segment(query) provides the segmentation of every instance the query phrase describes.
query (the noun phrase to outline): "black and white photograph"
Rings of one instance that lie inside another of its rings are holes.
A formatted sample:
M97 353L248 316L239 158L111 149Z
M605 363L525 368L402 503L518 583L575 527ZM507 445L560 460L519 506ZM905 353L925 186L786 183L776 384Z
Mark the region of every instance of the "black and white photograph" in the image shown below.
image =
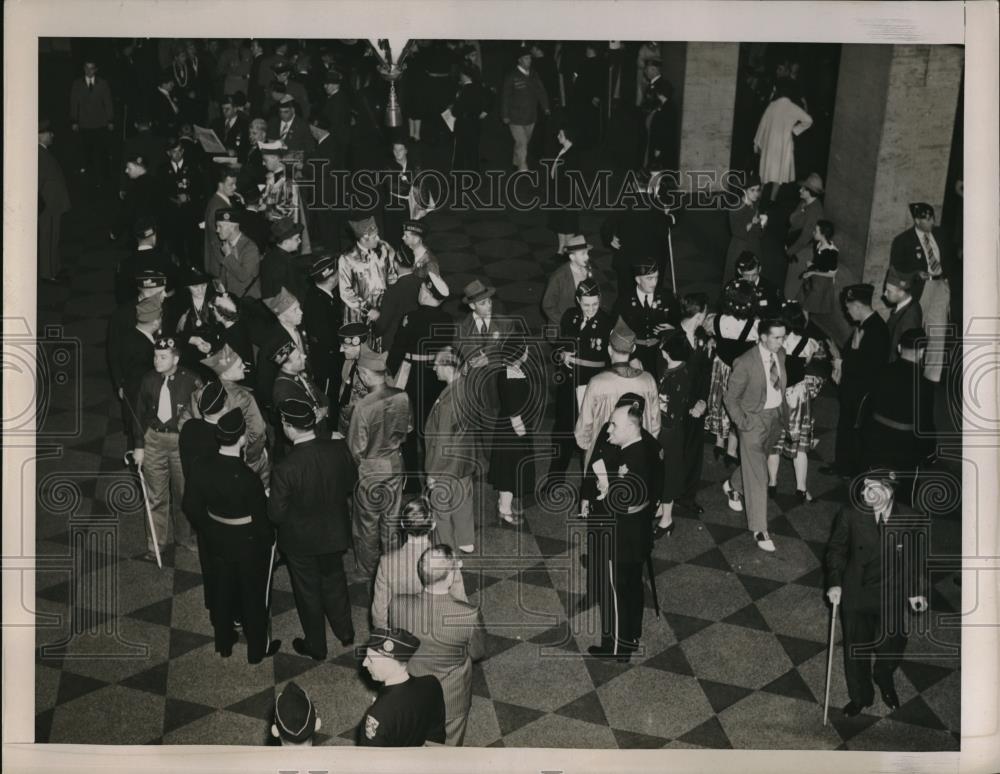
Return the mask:
M397 771L817 770L996 771L997 741L997 267L997 3L392 2L336 3L49 2L4 7L29 35L6 34L5 131L4 394L4 676L5 754L17 772L84 768Z

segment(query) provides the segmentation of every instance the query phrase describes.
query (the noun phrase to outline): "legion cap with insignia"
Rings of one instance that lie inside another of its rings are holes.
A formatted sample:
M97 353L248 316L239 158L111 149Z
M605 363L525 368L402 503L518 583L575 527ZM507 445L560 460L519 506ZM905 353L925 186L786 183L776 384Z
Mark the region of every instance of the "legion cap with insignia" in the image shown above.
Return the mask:
M421 221L409 219L403 222L403 232L409 232L417 234L422 237L426 232L426 226Z
M887 468L876 468L862 474L861 477L865 482L875 482L895 487L898 479L895 472Z
M440 275L429 270L423 284L437 300L446 300L449 296L450 290L447 284Z
M360 239L365 236L379 232L374 217L369 216L356 220L350 220L349 224L356 238Z
M589 296L598 296L601 294L600 285L597 280L591 277L588 277L581 281L577 286L575 293L577 298L581 298Z
M298 303L298 299L285 288L282 286L278 294L263 301L266 306L270 309L275 316L279 316L293 306Z
M875 289L873 285L866 283L859 283L847 287L844 292L844 296L845 302L859 302L871 306Z
M303 232L303 224L294 222L291 218L285 218L271 223L271 235L274 242L279 243Z
M735 267L737 272L750 272L760 269L760 262L756 255L750 251L742 251L736 261Z
M174 350L178 347L174 338L159 333L154 340L154 349L159 351Z
M645 408L645 399L636 393L628 392L619 397L615 404L615 408L627 407L630 408L635 407L638 412L644 412Z
M624 354L631 353L635 345L635 334L620 316L610 334L609 341L612 348L617 352Z
M137 303L136 308L136 319L138 323L150 323L160 319L162 311L162 296L158 294L153 296L148 297Z
M292 680L278 696L275 702L275 724L281 737L290 742L298 744L307 741L315 731L317 718L315 708L306 692Z
M927 348L927 339L926 334L923 328L913 328L905 331L900 335L898 342L899 347L911 350Z
M892 285L902 290L909 291L913 288L913 280L912 276L899 273L891 264L887 272L886 281L886 285Z
M393 628L373 628L365 649L370 649L400 661L406 662L411 658L420 646L420 639L405 629Z
M235 363L241 360L240 355L233 350L228 344L224 344L218 351L202 359L200 362L220 376L228 370Z
M935 217L935 211L932 205L924 202L917 202L909 204L909 209L911 216L915 219L929 218L932 219Z
M358 346L367 340L369 329L363 322L353 322L342 325L338 330L338 336L341 340L343 344L350 346Z
M293 398L282 400L278 406L278 410L283 421L296 428L306 430L313 428L316 423L316 414L314 408L308 402Z
M496 291L494 287L484 284L480 279L476 279L466 285L463 291L463 302L467 304L479 302L494 295Z
M588 250L592 247L583 235L572 235L567 241L564 246L563 251L564 254L580 250Z
M240 223L238 211L234 208L226 207L224 208L220 208L215 211L215 223L227 222Z
M359 366L375 372L386 372L387 353L377 353L373 351L367 343L362 343L358 363Z
M212 415L219 412L224 407L226 400L226 392L220 381L210 381L203 389L198 399L198 408L202 415Z
M338 265L336 260L329 254L321 254L313 262L309 270L309 276L313 279L319 281L327 279L338 271Z
M141 217L137 219L133 228L133 236L138 240L149 238L157 234L155 222L152 218L146 217Z
M216 428L216 438L221 445L227 446L235 444L238 440L246 431L246 425L244 416L242 411L238 406L221 416L218 421Z
M279 366L283 365L288 359L291 354L296 348L295 342L289 341L283 344L274 351L271 355L271 360Z
M654 260L647 258L637 259L632 262L632 272L634 277L648 276L658 272L658 265Z

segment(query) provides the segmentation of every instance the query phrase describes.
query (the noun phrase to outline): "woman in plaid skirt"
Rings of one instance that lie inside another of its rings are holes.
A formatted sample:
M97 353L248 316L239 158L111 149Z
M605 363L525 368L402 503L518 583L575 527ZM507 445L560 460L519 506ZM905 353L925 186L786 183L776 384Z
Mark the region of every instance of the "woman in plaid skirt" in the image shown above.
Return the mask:
M731 421L723 404L723 400L735 358L754 346L757 341L757 322L753 315L756 308L756 295L752 285L742 280L732 280L727 284L723 294L721 311L706 318L704 328L714 339L715 345L707 412L706 429L717 435L713 451L716 461L724 456L727 464L735 466L738 435L730 432Z

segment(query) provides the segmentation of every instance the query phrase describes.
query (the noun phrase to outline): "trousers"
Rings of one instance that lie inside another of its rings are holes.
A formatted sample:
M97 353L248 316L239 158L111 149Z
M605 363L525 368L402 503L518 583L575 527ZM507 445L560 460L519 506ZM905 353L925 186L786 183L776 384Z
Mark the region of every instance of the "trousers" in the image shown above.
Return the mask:
M473 506L473 481L471 476L459 478L446 477L438 479L439 491L435 487L435 495L433 499L434 511L439 540L457 550L459 546L475 545L475 528Z
M509 127L514 142L512 164L520 171L524 171L528 169L527 163L528 149L535 124L519 125L511 123Z
M617 653L623 649L637 649L641 637L644 606L644 591L641 562L622 562L611 556L603 556L602 561L602 589L599 601L601 612L601 635L602 647Z
M145 447L142 471L145 479L151 515L158 542L162 547L174 543L190 548L195 544L191 526L181 509L184 486L184 478L178 446L179 437L178 433L162 433L150 429L145 432ZM149 531L149 523L145 521L147 532L147 550L154 551L153 539Z
M919 302L922 311L924 328L927 332L928 341L924 361L924 377L933 382L940 382L945 356L946 333L944 328L949 322L950 303L951 293L948 279L928 280L924 286Z
M354 498L354 517L352 527L356 563L359 573L368 579L374 578L380 556L394 546L394 535L398 534L398 522L404 476L399 452L387 458L362 459L359 464L359 479Z
M353 639L354 631L346 578L343 566L343 551L312 555L286 555L285 559L290 573L297 610L304 634L307 650L315 657L325 659L327 654L327 646L324 620L329 623L336 637L342 641Z
M746 430L739 429L740 455L740 465L734 471L730 480L730 487L743 495L749 529L754 532L767 532L767 487L768 483L767 456L777 443L782 431L779 409L763 409L759 414L750 414L750 427Z
M870 610L842 611L843 641L845 676L850 699L863 706L871 704L874 699L873 681L882 688L891 688L893 676L901 661L908 637L902 626L884 627L880 610ZM902 624L901 613L896 620Z
M232 621L238 618L241 622L247 645L247 661L253 665L262 661L270 642L269 623L269 602L273 549L271 545L233 554L230 547L214 544L210 541L212 572L214 579L213 613L216 650L224 657L231 655L232 645ZM231 527L235 531L250 527Z

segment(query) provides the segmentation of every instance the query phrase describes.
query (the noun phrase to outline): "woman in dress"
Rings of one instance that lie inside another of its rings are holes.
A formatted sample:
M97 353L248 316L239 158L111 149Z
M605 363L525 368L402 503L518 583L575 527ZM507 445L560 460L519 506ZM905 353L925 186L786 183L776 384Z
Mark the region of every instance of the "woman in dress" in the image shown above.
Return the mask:
M787 79L780 79L775 86L774 98L765 111L758 126L754 141L754 150L760 154L759 178L767 188L764 194L764 202L777 198L777 191L781 185L796 179L794 157L794 138L808 129L814 121L805 110L793 101L794 87Z
M788 266L784 289L784 298L796 300L802 283L801 276L802 269L812 260L814 234L817 222L824 218L824 210L822 196L824 189L822 177L813 172L805 180L801 181L799 190L800 200L796 208L789 216L789 230L786 240L786 255Z
M521 500L534 489L534 449L532 430L534 414L539 409L541 392L529 361L529 351L523 338L515 337L504 343L501 354L503 368L498 375L499 410L490 461L489 481L499 493L498 510L501 525L518 526L522 520L514 511L514 498Z
M807 334L808 319L800 304L794 301L786 301L782 309L782 319L786 322L788 332L783 346L786 353L785 363L787 375L786 400L788 407L787 423L775 448L768 456L769 495L773 496L777 489L777 477L781 454L792 460L796 482L796 497L800 503L812 503L813 499L807 488L808 454L818 441L814 437L815 422L812 411L812 402L822 388L829 360L822 343Z
M563 126L556 135L560 150L549 168L551 200L558 207L551 210L548 219L548 227L558 235L558 253L562 253L567 241L572 235L581 233L579 209L575 206L574 191L569 173L580 169L579 151L574 147L575 130Z
M212 372L201 365L201 360L222 347L222 327L212 311L216 290L210 283L213 278L195 267L187 267L183 281L186 291L179 294L184 305L179 311L178 321L175 330L181 349L181 365L193 370L205 380L212 378Z
M759 202L761 195L761 181L754 173L750 173L743 187L741 204L737 209L728 211L731 237L726 256L723 278L723 287L736 277L736 260L743 252L749 251L759 258L761 254L761 242L764 228L767 222L767 216L759 213Z
M757 341L757 321L754 316L757 298L753 286L742 280L733 280L725 288L720 313L708 315L704 323L704 329L712 335L715 343L715 351L709 392L706 428L717 436L713 451L716 461L724 457L727 464L735 466L738 437L736 433L731 433L731 420L724 406L723 401L735 358L754 346Z
M660 432L658 437L663 453L663 478L657 513L659 519L654 531L654 538L670 535L674 528L672 514L674 502L683 494L685 483L684 449L685 429L684 420L688 413L692 387L691 374L687 366L692 350L685 331L675 329L665 333L660 347L665 363L658 387L660 416Z
M836 342L843 343L851 332L841 312L836 285L836 279L839 261L839 251L833 241L835 231L833 223L827 220L819 220L813 231L813 257L810 263L801 274L802 285L800 292L794 299L800 302L802 309L807 312L811 323Z

